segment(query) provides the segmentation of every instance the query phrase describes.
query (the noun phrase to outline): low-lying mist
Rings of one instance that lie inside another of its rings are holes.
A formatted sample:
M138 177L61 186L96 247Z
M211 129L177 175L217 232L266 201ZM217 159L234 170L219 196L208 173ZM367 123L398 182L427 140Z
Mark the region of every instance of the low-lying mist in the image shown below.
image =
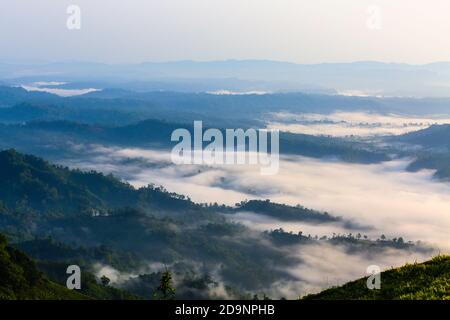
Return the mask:
M226 165L219 167L210 167L194 165L173 165L170 161L170 153L165 154L160 151L133 149L107 148L98 147L94 156L87 159L73 160L70 165L115 174L137 187L152 183L163 186L171 191L187 195L194 201L212 203L216 202L232 205L246 199L269 199L275 202L293 205L300 204L307 207L351 219L361 224L374 227L373 236L385 235L395 237L401 236L411 240L421 240L436 244L447 249L450 245L448 230L450 230L450 184L433 181L431 170L424 170L414 173L404 171L409 161L400 160L368 165L328 161L302 157L281 157L279 174L271 176L260 175L259 167L246 165ZM292 224L293 231L298 227Z
M292 205L300 204L306 207L327 212L354 221L360 225L371 227L358 230L350 230L339 224L313 224L301 222L288 222L249 212L242 212L228 216L257 232L280 228L289 231L321 236L326 235L356 233L360 231L370 239L378 239L383 233L387 238L402 237L407 241L423 241L436 248L435 252L447 252L450 247L450 185L432 180L433 171L425 170L414 173L404 171L409 162L407 159L367 165L299 157L281 157L279 174L271 176L261 175L258 167L245 165L226 165L218 167L195 165L175 165L170 162L170 154L159 151L125 148L107 148L99 146L84 146L90 153L89 158L75 159L65 165L96 170L114 174L129 182L137 188L151 183L164 186L167 190L189 196L194 201L204 203L221 203L232 205L246 199L269 199L274 202ZM371 252L350 252L342 246L320 243L283 248L285 255L298 259L298 264L284 269L294 280L279 281L264 291L275 297L296 297L364 276L368 266L374 264L383 269L426 260L431 257L430 251L393 249L387 248Z
M329 135L338 137L353 136L366 137L388 135L398 135L427 128L434 124L443 124L450 123L450 119L446 116L439 115L421 116L390 114L385 115L381 114L361 112L341 112L337 111L329 114L303 113L299 114L283 112L272 113L268 115L267 124L268 129L277 129L288 132L315 135Z

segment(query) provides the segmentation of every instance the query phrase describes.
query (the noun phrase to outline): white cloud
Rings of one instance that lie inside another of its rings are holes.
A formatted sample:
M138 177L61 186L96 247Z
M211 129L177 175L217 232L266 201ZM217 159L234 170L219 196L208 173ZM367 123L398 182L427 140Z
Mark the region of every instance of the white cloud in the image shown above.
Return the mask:
M270 118L267 124L267 129L277 129L294 133L298 133L316 135L328 135L342 137L351 135L364 137L386 135L398 135L427 128L434 124L441 124L450 123L450 117L437 115L424 117L406 116L395 114L382 114L359 112L336 112L329 114L325 114L307 113L299 114L284 112L278 113L270 113Z
M285 157L281 159L279 174L270 177L260 175L258 167L242 166L207 167L201 166L177 166L169 163L170 153L151 150L108 148L98 146L92 150L97 155L86 162L73 162L72 165L114 173L125 178L137 187L152 183L165 186L168 190L191 196L194 201L233 204L247 198L269 198L276 202L294 205L299 203L307 207L327 211L375 228L361 231L374 239L383 233L389 237L401 236L408 240L424 240L437 246L441 252L449 251L450 209L450 185L432 181L430 171L411 173L403 171L408 161L394 161L370 165L349 164L333 161L324 161L301 157ZM293 298L365 276L367 266L375 264L383 269L400 266L407 262L420 262L430 258L430 254L415 250L384 249L349 253L342 247L321 242L313 245L290 246L284 253L299 262L287 268L274 264L275 268L281 268L294 280L280 280L262 291L274 298L281 297ZM314 225L298 222L284 222L268 217L242 212L232 217L253 229L261 231L281 227L286 230L319 236L350 232L341 225L337 224ZM134 275L121 273L110 267L100 266L97 275L105 274L115 283L119 284ZM211 289L211 294L228 297L222 285ZM135 162L120 162L130 158L140 159ZM148 270L156 271L162 266L158 265ZM220 282L220 275L216 274Z
M84 163L79 162L72 165L113 173L128 180L132 184L138 187L151 183L162 185L171 191L190 196L195 202L216 202L232 205L245 199L270 199L275 202L293 205L300 204L310 208L329 212L375 228L367 234L375 238L383 233L389 237L401 236L409 240L421 240L437 244L446 251L450 246L450 184L432 181L432 171L426 170L414 173L404 171L408 160L391 161L373 165L351 164L334 161L326 161L302 157L281 157L280 162L280 170L278 174L271 176L260 175L258 166L233 166L211 167L189 165L183 166L170 164L163 159L170 159L170 153L136 149L103 149L95 159ZM137 157L145 162L141 164L124 165L117 161L122 158ZM298 224L282 224L288 230L295 231L299 228ZM326 233L330 230L321 229Z
M274 284L270 289L274 295L286 296L291 298L319 292L325 288L340 285L353 280L367 276L366 271L368 266L373 265L379 266L382 271L408 263L422 262L431 258L429 254L393 249L385 249L372 255L370 251L366 253L350 254L343 247L326 244L316 244L312 245L303 246L290 250L290 254L299 258L301 262L294 267L288 269L288 273L292 275L296 280L289 282L282 282ZM381 287L383 284L383 278L381 278Z
M97 263L93 265L94 270L96 277L100 279L101 277L105 276L110 279L110 283L112 284L119 285L129 280L138 276L137 274L122 272L110 266Z
M86 94L91 92L100 91L100 89L91 88L79 89L64 89L53 87L48 87L38 85L41 84L45 85L45 83L41 82L39 83L34 84L36 85L21 85L22 88L28 91L46 92L49 93L57 95L63 97L67 97L81 95ZM59 84L63 84L65 83L51 82L47 84L54 85Z
M309 222L281 221L274 218L250 212L238 212L237 214L227 216L233 221L238 222L252 229L261 231L272 230L277 228L281 228L285 231L295 233L302 232L305 236L309 235L314 236L330 236L334 233L339 234L347 234L354 231L349 230L339 223L313 224ZM368 230L363 230L367 232Z

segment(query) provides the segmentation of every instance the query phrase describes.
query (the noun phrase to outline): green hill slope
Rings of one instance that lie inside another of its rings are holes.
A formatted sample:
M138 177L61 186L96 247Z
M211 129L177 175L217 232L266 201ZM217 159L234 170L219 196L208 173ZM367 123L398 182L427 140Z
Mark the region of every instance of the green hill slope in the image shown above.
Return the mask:
M70 170L64 167L52 165L40 158L30 155L25 155L12 150L0 151L0 179L2 183L0 187L0 198L4 205L14 209L20 203L39 212L51 211L55 214L61 214L68 215L83 212L89 212L94 209L101 212L110 209L127 207L168 209L197 208L198 206L189 201L177 198L175 194L170 194L159 188L147 187L136 190L130 185L110 176L106 176L97 172L83 172L79 170Z
M71 300L88 299L88 297L77 292L69 290L62 286L48 280L36 267L33 261L21 252L11 247L7 246L6 238L0 234L0 300L9 299L48 299L52 300L57 299Z
M78 300L82 299L131 300L140 299L137 296L116 288L99 284L94 275L88 272L82 271L81 278L81 289L78 291L67 290L64 286L68 275L66 273L67 263L40 261L36 263L21 251L13 247L7 245L7 239L0 233L0 300L12 300L16 299L23 300Z
M407 300L417 299L421 300L442 299L450 300L450 254L443 256L438 256L429 261L418 264L408 264L402 267L386 271L381 273L381 289L377 290L369 290L366 285L367 278L363 278L348 283L342 286L328 289L317 294L305 296L303 299L310 300L314 299L335 300L345 299L350 300L362 299L379 300L408 299Z

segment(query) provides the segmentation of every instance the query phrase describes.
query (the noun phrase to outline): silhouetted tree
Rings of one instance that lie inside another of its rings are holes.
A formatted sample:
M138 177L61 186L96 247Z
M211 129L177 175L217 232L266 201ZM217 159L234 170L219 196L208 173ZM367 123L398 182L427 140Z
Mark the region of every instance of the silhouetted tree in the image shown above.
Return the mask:
M102 285L106 286L109 285L110 281L110 279L104 275L100 278Z
M155 298L161 300L173 300L175 297L175 290L172 285L172 275L167 269L166 271L162 273L160 281L160 285L159 285L155 294Z

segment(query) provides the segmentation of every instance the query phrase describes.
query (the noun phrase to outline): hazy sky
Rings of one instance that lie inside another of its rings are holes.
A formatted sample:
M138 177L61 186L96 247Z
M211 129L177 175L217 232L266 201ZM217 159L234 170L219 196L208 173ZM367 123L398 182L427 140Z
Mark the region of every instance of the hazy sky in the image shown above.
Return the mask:
M374 60L422 64L437 61L450 61L450 0L444 0L287 0L63 0L1 0L0 5L0 60L89 60L113 63L193 59L199 60L234 59L268 59L289 61L301 63L342 62L361 60ZM66 27L67 7L73 3L81 8L81 30L70 30Z

